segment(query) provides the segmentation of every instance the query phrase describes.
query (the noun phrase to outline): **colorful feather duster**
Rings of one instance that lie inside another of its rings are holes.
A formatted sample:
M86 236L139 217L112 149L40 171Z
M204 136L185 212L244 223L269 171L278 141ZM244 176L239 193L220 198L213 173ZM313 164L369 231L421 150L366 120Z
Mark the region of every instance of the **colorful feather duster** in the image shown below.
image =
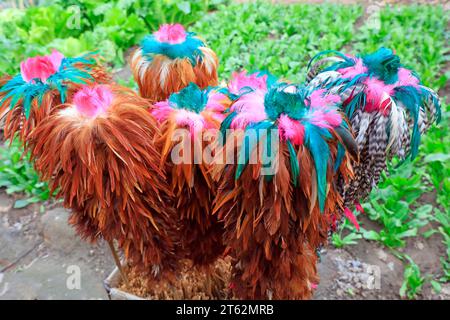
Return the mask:
M342 202L334 181L335 174L339 174L347 179L352 175L350 157L357 157L357 148L345 118L338 109L340 97L332 95L324 96L325 90L308 91L305 87L280 83L276 83L267 90L254 89L240 96L231 107L232 111L221 126L236 130L228 134L225 145L218 153L212 172L214 178L219 184L213 212L225 223L224 240L230 248L232 259L232 286L235 297L245 299L302 299L310 297L312 289L319 280L316 268L317 257L316 250L327 241L328 233L333 221L337 220L343 211ZM226 159L238 160L231 165Z
M375 52L361 57L356 57L333 51L322 52L317 55L311 61L325 54L334 53L335 57L327 57L320 60L311 67L307 77L312 87L319 86L325 88L332 94L339 94L344 100L344 109L352 124L360 152L360 165L355 167L355 180L343 189L346 205L352 205L355 201L365 198L379 181L381 172L386 168L386 160L396 156L403 159L409 156L413 159L417 154L420 141L420 137L435 120L440 121L440 105L438 96L429 88L423 86L415 73L403 67L398 56L391 49L382 48Z
M209 86L216 86L218 82L217 70L218 66L218 59L214 51L207 47L204 41L191 32L187 32L181 24L166 24L161 26L158 31L148 36L142 41L141 45L133 54L130 61L130 65L135 79L138 84L141 96L148 99L152 102L162 101L167 99L171 94L179 91L191 82L196 84L203 89Z
M212 202L215 196L215 186L209 174L212 158L207 160L205 150L210 143L209 139L214 139L230 103L226 95L213 88L201 89L194 83L190 83L187 87L171 95L168 100L156 103L151 113L159 122L162 130L161 151L161 162L166 168L174 197L174 201L181 225L182 249L187 258L191 259L197 266L208 266L213 262L223 253L224 249L222 238L223 225L211 213ZM180 159L175 158L178 154L182 154Z
M55 49L50 55L33 57L22 62L20 66L21 72L14 77L6 76L0 80L0 119L6 116L4 132L5 137L11 141L17 133L26 148L27 137L34 127L47 116L53 107L70 100L73 93L83 85L95 81L101 83L109 82L111 78L99 64L98 58L94 55L90 54L76 58L67 58Z
M230 95L236 98L250 91L259 90L266 92L278 79L273 75L266 71L259 71L248 74L246 70L239 72L233 72L232 77L229 82L227 87L229 95Z
M71 103L52 108L47 119L39 124L29 137L29 144L36 169L44 180L48 181L52 190L58 190L57 197L64 199L64 206L72 210L70 221L82 237L94 241L101 237L109 241L117 240L129 263L141 270L156 276L165 271L175 270L179 259L175 254L175 250L178 245L177 220L170 202L170 193L162 170L159 165L160 155L154 145L155 139L160 139L160 132L154 119L149 112L150 104L127 88L116 86L97 85L84 87L75 94Z

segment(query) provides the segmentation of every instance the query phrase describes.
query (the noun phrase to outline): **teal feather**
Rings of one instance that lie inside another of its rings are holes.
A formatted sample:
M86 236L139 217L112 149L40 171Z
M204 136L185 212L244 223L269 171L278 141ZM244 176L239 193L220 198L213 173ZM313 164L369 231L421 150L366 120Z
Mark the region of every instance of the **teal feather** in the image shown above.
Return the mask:
M245 167L248 163L251 155L255 148L257 147L261 137L260 134L260 130L266 130L268 137L270 134L270 129L273 128L273 123L269 121L263 121L247 126L238 158L238 165L236 171L235 180L239 179ZM263 162L266 163L266 161Z
M200 89L198 85L192 82L188 86L184 88L177 93L173 93L169 98L169 102L172 107L179 109L184 109L198 113L203 111L208 101L209 93L212 88L208 88L204 90Z
M364 81L369 75L365 73L363 73L357 75L351 79L343 79L342 85L343 84L345 83L341 90L343 92L356 85Z
M420 92L414 87L410 86L395 87L395 92L393 97L395 101L400 101L407 109L411 113L414 122L412 135L411 140L411 159L413 159L417 156L420 142L420 131L418 126L418 122L419 112L421 100Z
M436 123L440 123L442 114L440 102L438 96L431 91L424 87L421 87L421 91L423 98L423 100L431 100L431 102L434 106L436 109Z
M354 61L354 60L348 57L344 54L338 51L334 50L326 50L318 53L310 59L307 68L309 70L314 60L325 55L327 55L331 53L336 55L343 59L345 61L343 62L338 62L334 64L330 67L325 70L327 71L336 70L341 68L344 67L353 66L355 62Z
M286 142L287 144L290 156L290 163L292 174L292 181L295 187L296 185L297 187L299 173L300 171L299 165L296 152L292 144L288 139Z
M231 124L233 120L237 115L237 113L238 112L234 111L229 114L228 114L226 118L222 121L220 129L222 140L222 144L225 145L227 137L227 130L230 129Z
M355 95L347 105L345 109L345 113L350 120L352 118L355 111L356 110L362 109L365 107L366 103L366 95L364 91L361 91Z
M195 36L195 33L189 32L188 31L186 39L183 43L176 44L172 44L160 42L156 39L154 35L149 35L145 37L141 43L142 52L149 61L153 60L153 56L159 54L164 55L172 59L182 58L186 58L195 66L198 59L203 59L203 54L199 47L206 47L204 42Z
M298 86L295 93L287 92L283 91L291 84L280 83L273 86L266 94L264 100L265 111L267 115L271 120L276 121L281 114L286 114L291 118L296 120L301 119L304 117L307 110L305 103L305 99L307 99L308 93L308 89L302 86Z
M336 173L339 168L341 165L345 155L346 150L345 150L344 146L340 143L339 142L338 146L336 158L334 165L334 172Z
M270 159L274 159L274 155L272 155L272 129L276 129L276 126L271 126L266 132L266 146L265 153L263 153L263 167L265 168L270 167L274 163L266 161L266 155ZM272 180L273 176L268 174L266 175L265 176L265 180L268 181ZM276 130L276 138L279 139L278 130Z
M260 71L254 72L258 74L258 77L267 76L267 80L266 81L268 90L269 89L278 81L278 78L274 75L268 71L266 70L262 70Z
M28 119L30 113L32 101L36 98L38 98L39 107L42 102L44 94L54 88L58 91L61 97L61 102L64 103L66 99L67 86L66 83L71 82L85 84L87 79L92 79L92 76L86 70L81 70L74 66L75 63L84 63L88 64L96 62L92 59L87 59L88 55L76 58L64 58L61 63L60 69L54 74L49 77L44 84L40 79L35 79L31 82L24 81L20 73L7 82L4 86L0 88L0 92L7 92L7 93L0 102L0 104L5 103L7 99L11 98L10 108L14 107L20 99L23 99L23 108L25 116Z
M370 74L375 76L379 79L383 81L387 84L391 84L395 83L398 79L398 70L401 66L400 62L400 58L391 51L393 50L382 47L373 53L363 56L362 59L364 64L368 69Z
M313 158L316 170L316 174L318 193L319 207L321 212L325 211L324 210L325 202L327 190L327 180L326 176L327 172L327 166L329 159L330 155L330 151L326 139L331 139L331 134L325 128L321 128L316 126L309 123L304 123L305 129L305 145L309 150Z

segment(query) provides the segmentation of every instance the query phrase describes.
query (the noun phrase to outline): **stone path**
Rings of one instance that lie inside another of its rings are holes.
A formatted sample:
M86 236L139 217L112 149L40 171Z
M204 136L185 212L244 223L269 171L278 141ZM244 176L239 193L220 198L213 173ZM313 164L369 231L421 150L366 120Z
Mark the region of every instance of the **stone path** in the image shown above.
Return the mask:
M32 205L24 209L12 209L13 198L1 191L0 196L0 299L108 299L103 286L103 281L115 266L106 243L92 245L78 238L73 229L67 224L68 212L61 208L52 209L43 214L39 212L39 205ZM349 246L344 249L329 248L324 252L319 268L321 279L314 298L319 299L399 299L398 293L403 277L403 265L393 254L375 243L362 240L355 246ZM423 272L439 273L439 254L444 248L439 237L429 239L420 243L409 243L405 250L421 267ZM421 298L430 299L450 299L450 285L444 285L441 295L435 295L427 285ZM371 222L365 220L366 225Z
M73 230L67 223L68 212L61 208L51 210L44 214L38 212L37 206L19 210L11 209L13 200L4 194L0 194L0 299L108 299L103 286L103 280L114 266L107 246L103 243L92 245L78 238ZM5 212L5 208L10 210Z

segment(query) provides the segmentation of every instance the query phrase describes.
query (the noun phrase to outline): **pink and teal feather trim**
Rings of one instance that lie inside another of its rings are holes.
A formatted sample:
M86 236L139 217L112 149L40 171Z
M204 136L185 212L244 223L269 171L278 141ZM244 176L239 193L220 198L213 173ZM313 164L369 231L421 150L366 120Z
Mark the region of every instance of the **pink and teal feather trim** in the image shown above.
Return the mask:
M215 88L200 89L196 84L190 83L188 86L177 93L172 94L167 100L155 103L155 107L151 111L152 115L156 118L158 122L162 123L168 120L172 117L176 124L180 127L184 127L190 130L191 137L204 130L213 129L217 129L217 124L223 121L225 117L225 113L228 103L228 97Z
M436 120L439 121L441 116L441 110L438 98L431 90L421 85L419 78L414 72L403 67L400 62L400 58L391 49L381 48L373 53L362 56L355 56L345 55L336 51L325 51L318 54L310 61L310 65L318 57L331 53L335 54L339 59L321 72L336 71L340 76L330 81L325 81L325 88L330 90L339 87L341 92L346 92L358 85L363 87L362 91L351 95L349 99L344 102L346 114L351 118L356 109L360 109L366 112L379 112L385 116L389 115L392 102L402 106L408 111L414 122L412 133L411 157L414 158L417 154L420 141L420 131L418 125L420 108L425 112L425 105L431 100L436 110Z
M297 85L282 83L276 83L267 90L255 90L242 94L236 102L232 105L231 109L235 116L222 124L222 130L231 129L240 129L245 130L244 142L247 148L242 148L238 157L238 164L236 172L236 178L238 180L249 160L250 155L259 142L263 131L269 141L271 138L271 129L277 130L279 139L287 144L290 155L291 173L293 185L297 183L299 172L299 166L295 146L304 145L310 152L315 164L318 190L318 195L320 210L324 211L327 183L327 168L331 158L327 140L332 138L332 131L348 131L347 125L339 111L341 100L339 96L327 95L325 90L316 90ZM250 131L256 129L256 134Z
M142 55L149 61L151 61L155 55L163 55L173 59L183 59L185 58L189 60L194 67L197 64L198 60L202 61L203 53L200 47L206 47L206 44L192 32L187 32L181 24L163 24L159 30L152 34L145 37L141 43Z
M21 63L21 72L14 77L3 86L0 91L6 94L0 102L1 105L11 98L10 107L13 108L21 98L23 102L24 113L27 119L30 113L31 104L33 100L38 99L38 104L40 105L45 94L51 90L55 89L59 92L62 104L66 101L67 82L83 84L92 79L89 68L81 69L76 66L77 63L82 63L86 65L93 65L96 61L91 57L92 53L76 58L67 58L57 51L53 51L52 54L46 56L30 58Z

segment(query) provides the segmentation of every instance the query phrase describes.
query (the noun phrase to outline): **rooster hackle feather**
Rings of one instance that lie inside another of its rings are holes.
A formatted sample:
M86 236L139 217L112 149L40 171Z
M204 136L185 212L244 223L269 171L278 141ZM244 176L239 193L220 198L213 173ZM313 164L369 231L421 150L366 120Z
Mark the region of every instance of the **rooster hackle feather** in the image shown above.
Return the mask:
M187 258L192 260L194 265L208 267L223 253L224 249L222 238L223 225L211 213L212 202L215 196L216 189L209 172L212 160L205 158L205 149L209 142L208 139L214 136L220 128L220 124L225 117L224 113L231 103L228 97L214 88L200 89L195 83L190 83L187 87L176 93L172 94L167 100L156 103L151 112L160 124L162 132L162 138L160 142L162 165L165 167L174 197L174 205L180 220L181 248ZM174 159L174 151L177 144L182 146L177 153L183 159Z
M375 52L361 57L347 55L334 51L328 51L320 53L313 58L310 63L317 58L332 52L335 56L322 58L311 67L307 77L308 82L313 88L319 86L327 89L330 93L340 95L344 102L343 107L350 120L355 133L360 152L360 163L355 168L356 179L348 185L342 187L346 205L349 206L360 199L364 199L378 182L382 171L386 168L386 161L397 155L402 160L409 156L413 158L417 155L420 142L420 137L434 121L440 121L440 107L439 98L433 90L422 85L417 75L401 65L399 57L390 49L382 48Z
M213 212L224 222L224 237L232 258L232 286L235 297L246 299L304 299L311 296L312 289L319 280L316 268L317 257L316 249L327 241L328 233L333 221L338 220L343 209L342 202L333 178L338 174L349 179L352 173L350 158L357 157L357 149L344 115L338 110L339 96L324 95L324 90L308 90L304 87L282 83L277 83L270 86L260 86L241 95L232 105L229 116L223 121L222 130L233 129L238 130L227 136L225 144L217 156L217 161L212 172L219 184ZM233 153L237 163L227 164L222 158ZM273 145L274 140L280 143Z
M167 99L171 93L177 92L192 82L196 84L203 89L209 86L216 86L218 82L217 70L218 66L218 59L214 51L207 47L204 41L191 32L187 32L181 24L166 24L161 26L159 30L152 34L144 38L139 48L134 51L130 60L130 64L134 78L138 84L141 96L148 99L152 102L162 101Z
M49 55L29 58L20 64L20 73L13 77L5 76L0 81L0 118L5 118L4 136L11 141L17 133L26 148L27 137L34 127L48 115L52 107L70 100L73 94L81 85L94 82L105 83L109 81L110 77L100 65L97 56L90 54L75 58L69 58L55 50Z
M47 119L39 124L29 137L29 144L36 169L44 180L49 181L50 188L57 191L57 197L64 199L64 206L72 209L70 221L83 238L95 240L101 237L108 241L117 240L119 247L123 250L128 262L139 270L155 276L176 269L179 258L174 255L177 244L177 230L175 213L170 203L170 193L163 171L159 166L160 155L154 145L155 139L160 139L160 132L154 119L149 112L150 104L129 89L114 85L96 85L84 87L75 94L71 103L61 105L52 109Z

